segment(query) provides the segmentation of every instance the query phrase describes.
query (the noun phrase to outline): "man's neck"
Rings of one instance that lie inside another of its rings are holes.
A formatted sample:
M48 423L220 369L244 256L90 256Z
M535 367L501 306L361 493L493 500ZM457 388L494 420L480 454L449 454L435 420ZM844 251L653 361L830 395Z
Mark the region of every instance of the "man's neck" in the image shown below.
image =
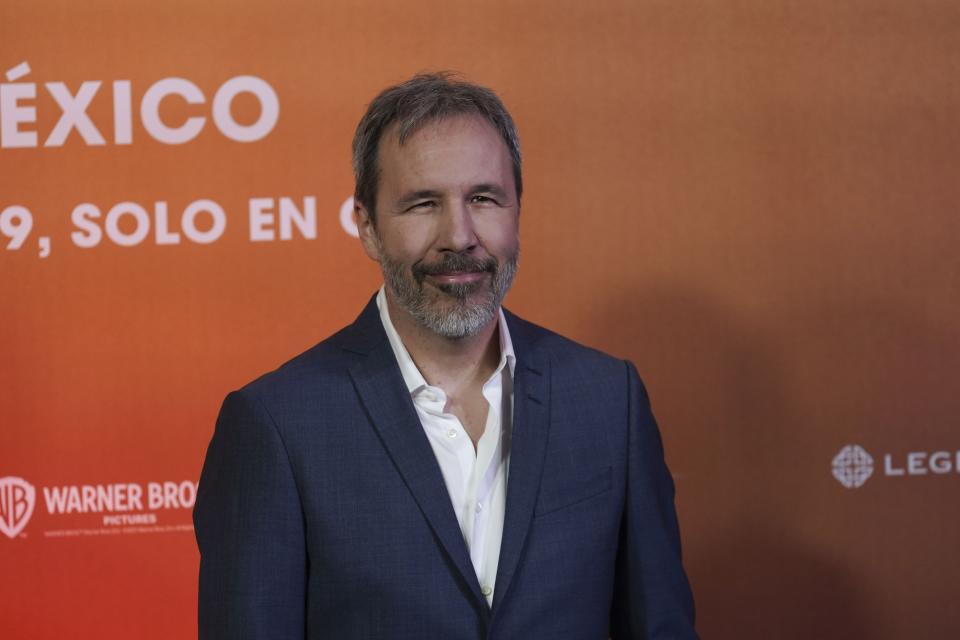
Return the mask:
M428 384L439 387L450 396L458 396L468 388L476 384L482 385L494 372L500 359L499 314L495 314L491 321L476 334L462 338L448 338L440 335L423 326L395 301L390 292L386 290L386 298L391 321L405 348Z

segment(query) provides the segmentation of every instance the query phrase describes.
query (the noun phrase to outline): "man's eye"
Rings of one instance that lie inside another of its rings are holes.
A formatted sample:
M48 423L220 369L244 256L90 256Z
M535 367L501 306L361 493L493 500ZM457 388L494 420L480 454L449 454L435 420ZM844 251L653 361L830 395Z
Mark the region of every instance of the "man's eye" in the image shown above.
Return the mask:
M435 201L423 201L414 204L409 207L408 211L413 211L421 209L426 209L435 206Z
M478 203L491 203L496 204L496 201L488 196L480 195L476 195L471 198L471 202Z

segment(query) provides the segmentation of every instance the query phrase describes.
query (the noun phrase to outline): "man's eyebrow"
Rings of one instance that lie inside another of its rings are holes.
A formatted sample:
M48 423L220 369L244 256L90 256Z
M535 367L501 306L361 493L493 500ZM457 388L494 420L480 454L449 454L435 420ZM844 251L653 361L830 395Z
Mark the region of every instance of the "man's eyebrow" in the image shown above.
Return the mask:
M426 189L409 192L400 197L395 204L395 209L402 210L420 200L435 199L442 199L444 195L441 191ZM507 192L499 185L494 183L481 183L471 187L467 192L471 194L486 193L492 194L500 199L507 199Z
M469 192L474 194L479 193L490 193L504 200L507 196L506 192L502 187L497 184L491 183L483 183L474 186Z
M396 207L399 209L403 209L419 200L428 199L436 199L442 197L442 193L434 190L419 190L404 194L396 203Z

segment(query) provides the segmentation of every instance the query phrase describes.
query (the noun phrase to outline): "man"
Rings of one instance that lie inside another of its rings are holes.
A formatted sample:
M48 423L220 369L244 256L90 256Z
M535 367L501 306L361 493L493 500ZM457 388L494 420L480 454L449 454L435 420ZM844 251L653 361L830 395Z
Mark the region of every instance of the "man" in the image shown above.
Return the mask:
M471 638L694 638L692 596L682 567L671 480L644 389L632 365L578 345L500 309L517 267L521 180L520 150L512 119L493 92L443 74L421 75L378 95L359 124L354 141L355 202L362 249L381 265L385 284L352 325L226 399L204 465L194 517L201 556L199 614L200 638L466 639Z

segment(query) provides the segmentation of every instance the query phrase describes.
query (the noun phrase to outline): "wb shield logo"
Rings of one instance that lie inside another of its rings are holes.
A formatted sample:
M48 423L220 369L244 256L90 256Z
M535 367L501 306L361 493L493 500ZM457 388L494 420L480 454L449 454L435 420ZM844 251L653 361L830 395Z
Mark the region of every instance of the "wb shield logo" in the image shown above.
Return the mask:
M9 476L0 479L0 532L11 538L15 538L24 528L32 515L35 506L36 492L33 486L21 478Z

